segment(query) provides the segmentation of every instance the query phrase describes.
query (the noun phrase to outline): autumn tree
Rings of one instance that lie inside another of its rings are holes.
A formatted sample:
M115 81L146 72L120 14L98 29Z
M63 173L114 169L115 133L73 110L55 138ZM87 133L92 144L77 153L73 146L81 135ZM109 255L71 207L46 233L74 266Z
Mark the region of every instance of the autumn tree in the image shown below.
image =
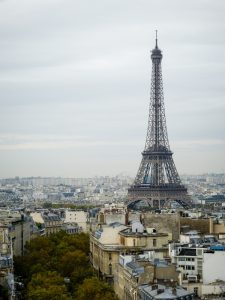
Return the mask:
M82 233L74 235L70 235L63 231L59 232L48 237L40 237L33 239L30 243L26 245L26 250L23 257L15 257L14 261L15 270L15 274L22 277L25 288L22 292L23 299L42 300L58 299L65 300L69 299L86 300L115 300L116 298L112 289L108 284L101 282L93 276L93 271L90 265L89 258L89 235Z
M35 300L67 300L71 299L68 294L63 278L59 276L56 272L47 272L45 273L38 273L33 275L28 285L27 294L28 299Z
M118 300L112 288L106 283L99 281L97 278L93 277L84 280L83 284L79 285L78 289L77 290L75 299L78 300L107 300Z

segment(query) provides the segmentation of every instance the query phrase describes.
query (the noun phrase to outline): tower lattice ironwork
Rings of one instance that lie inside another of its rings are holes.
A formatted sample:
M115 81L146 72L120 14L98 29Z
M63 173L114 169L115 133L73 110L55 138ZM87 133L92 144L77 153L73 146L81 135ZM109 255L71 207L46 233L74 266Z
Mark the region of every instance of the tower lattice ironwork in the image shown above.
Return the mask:
M156 43L155 48L151 51L152 69L150 103L147 136L144 150L142 153L142 160L133 184L128 190L128 194L127 203L128 207L132 207L137 202L141 200L147 200L150 206L159 208L166 207L170 207L172 202L178 202L181 206L186 207L190 206L191 202L190 197L188 196L186 187L182 183L172 157L172 153L170 149L167 131L166 122L163 91L162 68L161 70L162 52L158 47L157 32L156 34Z

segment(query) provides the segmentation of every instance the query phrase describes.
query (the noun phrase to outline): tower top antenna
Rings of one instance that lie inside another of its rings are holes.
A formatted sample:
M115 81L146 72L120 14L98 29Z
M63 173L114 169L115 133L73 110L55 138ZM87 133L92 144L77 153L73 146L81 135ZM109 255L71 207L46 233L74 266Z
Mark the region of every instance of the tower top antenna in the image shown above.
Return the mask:
M156 34L156 48L158 48L158 30L155 30Z

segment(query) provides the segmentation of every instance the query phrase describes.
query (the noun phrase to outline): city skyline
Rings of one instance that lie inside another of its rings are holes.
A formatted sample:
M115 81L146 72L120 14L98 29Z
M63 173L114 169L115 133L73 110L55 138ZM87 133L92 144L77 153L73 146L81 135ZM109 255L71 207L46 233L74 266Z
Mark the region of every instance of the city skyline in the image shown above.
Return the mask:
M150 51L154 48L156 28L158 31L159 47L163 52L163 72L165 107L170 145L174 155L174 161L180 174L188 173L225 172L225 140L224 136L225 122L224 84L225 64L223 56L225 48L225 40L224 1L197 1L182 2L174 0L167 4L163 1L142 1L141 5L135 1L97 1L93 3L89 1L33 1L23 0L19 2L4 0L0 2L0 88L1 92L0 133L0 177L35 176L90 177L96 175L115 175L122 172L134 176L139 165L140 153L143 149L146 134L150 91L151 69Z

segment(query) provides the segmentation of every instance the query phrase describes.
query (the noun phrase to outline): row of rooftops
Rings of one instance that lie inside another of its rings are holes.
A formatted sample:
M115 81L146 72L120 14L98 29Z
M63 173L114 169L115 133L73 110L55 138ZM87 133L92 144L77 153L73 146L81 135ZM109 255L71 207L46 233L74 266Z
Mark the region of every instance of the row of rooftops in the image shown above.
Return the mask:
M143 277L144 273L149 272L149 270L144 268L151 265L156 267L162 268L166 268L172 265L164 259L154 258L153 252L146 252L146 250L143 254L137 255L120 255L119 262L128 273L135 278L139 278L141 275L143 280L139 281L138 287L140 298L138 299L181 299L183 300L194 299L195 296L194 293L186 290L180 286L177 286L177 284L172 277L162 280L154 278L153 279L155 283L148 282L150 277Z
M46 221L61 221L61 219L58 215L50 213L48 214L42 214L42 216L45 222Z
M164 236L165 237L169 235L166 233L151 232L151 233L146 230L142 231L144 232L132 231L132 228L129 227L123 230L121 230L119 234L123 236L140 236L138 237L144 236L148 236L157 237L161 236L162 237Z
M180 235L180 243L183 248L188 249L196 249L200 248L204 249L204 252L208 251L213 254L213 251L225 251L225 244L222 239L222 241L218 240L217 236L210 234L201 235L198 231L194 230L190 231ZM185 242L184 242L186 238L189 239ZM194 255L196 254L191 254Z
M165 237L169 235L166 233L162 233L156 232L155 228L146 228L142 225L140 221L132 221L131 227L130 225L126 226L118 222L114 222L108 225L104 226L102 226L98 229L92 234L95 238L100 239L105 231L109 231L111 227L111 229L115 229L115 233L116 232L120 235L126 237Z
M198 252L197 251L198 249L202 249L202 253L214 253L216 251L225 251L225 245L218 244L218 245L211 246L206 248L196 248L182 247L179 252L178 255L179 256L197 256Z

